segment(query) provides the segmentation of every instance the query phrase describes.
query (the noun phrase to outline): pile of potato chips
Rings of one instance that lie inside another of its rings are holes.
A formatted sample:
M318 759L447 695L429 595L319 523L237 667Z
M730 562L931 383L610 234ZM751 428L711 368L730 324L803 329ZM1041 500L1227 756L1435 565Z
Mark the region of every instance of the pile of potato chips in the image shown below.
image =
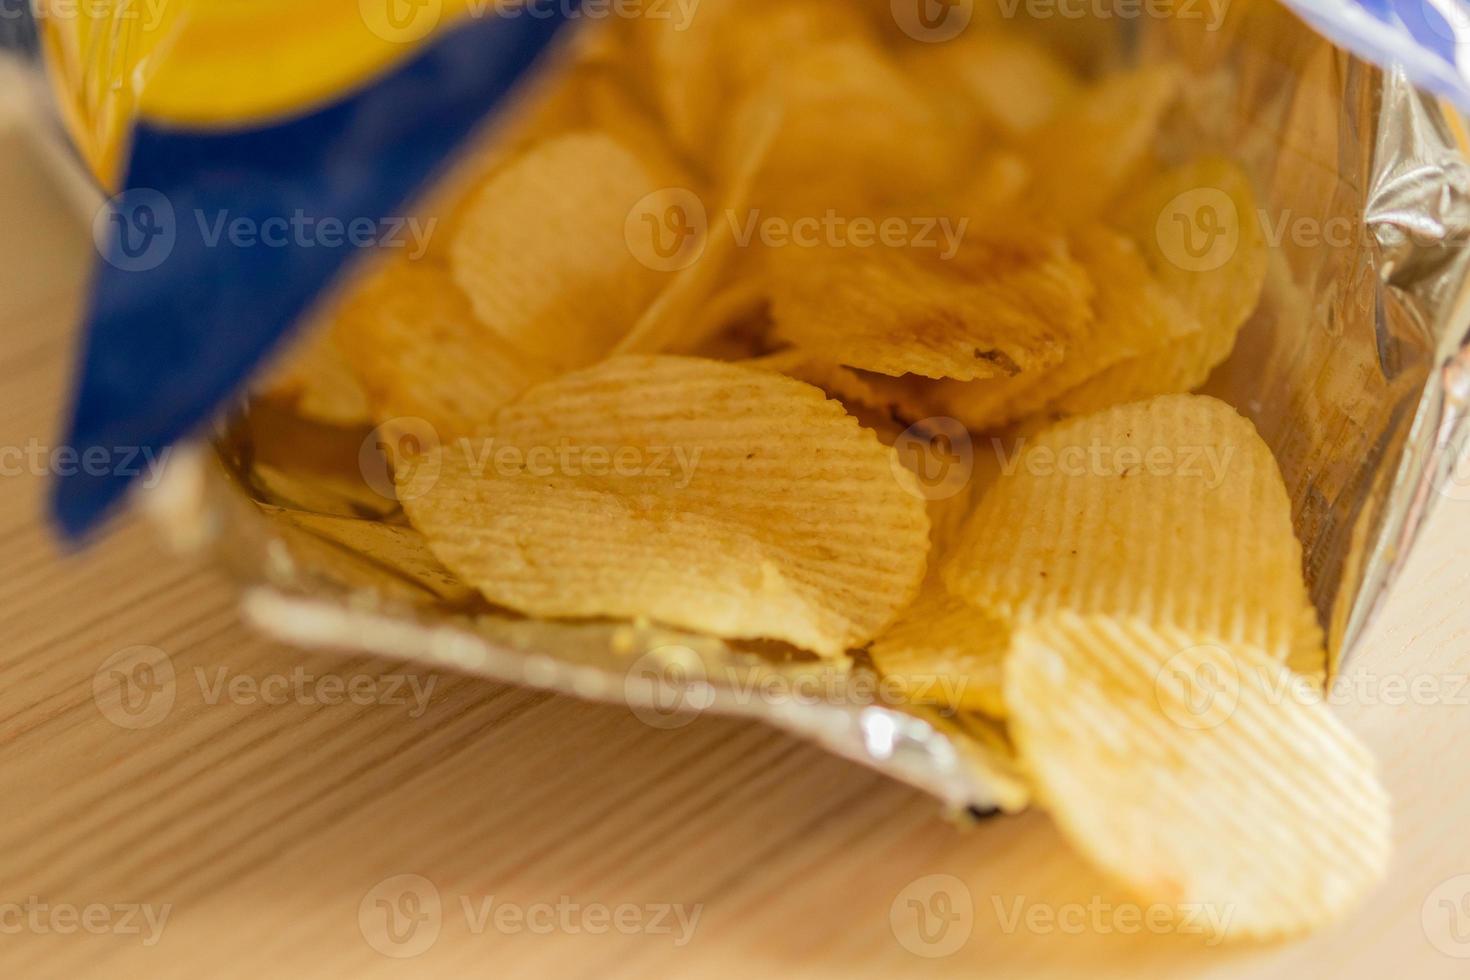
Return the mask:
M942 43L907 32L886 1L704 0L688 23L649 15L589 29L527 113L498 136L469 191L450 203L426 255L387 254L345 290L310 348L260 394L323 422L377 426L387 445L403 515L451 575L498 607L538 618L647 620L731 640L777 641L816 657L814 670L869 664L923 704L987 719L1006 734L997 741L1074 844L1143 901L1223 907L1230 937L1296 934L1344 913L1384 871L1389 851L1388 801L1366 752L1322 704L1326 656L1279 467L1251 423L1226 404L1193 392L1229 354L1260 297L1268 260L1248 175L1220 156L1164 161L1154 157L1180 82L1166 67L1085 74L1015 25L978 23Z

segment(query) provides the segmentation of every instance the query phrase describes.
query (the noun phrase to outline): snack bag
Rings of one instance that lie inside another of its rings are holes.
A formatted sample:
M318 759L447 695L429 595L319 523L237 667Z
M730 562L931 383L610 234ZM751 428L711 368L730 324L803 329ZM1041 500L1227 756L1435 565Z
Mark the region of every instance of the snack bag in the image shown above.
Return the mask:
M1065 17L1055 5L907 0L632 0L480 3L428 0L113 3L79 14L53 0L39 33L63 120L110 200L96 215L99 255L70 440L171 454L165 481L142 498L173 539L216 547L241 572L246 618L284 641L384 654L627 705L651 724L673 728L703 710L761 718L933 793L959 815L1045 807L1077 850L1146 902L1231 909L1218 935L1259 939L1303 932L1342 915L1382 874L1389 852L1389 804L1369 756L1322 698L1401 564L1464 439L1462 296L1470 211L1463 127L1449 100L1470 101L1453 46L1463 28L1430 4L1415 12L1314 2L1140 5ZM83 470L56 485L55 516L67 534L85 535L129 489L124 474Z

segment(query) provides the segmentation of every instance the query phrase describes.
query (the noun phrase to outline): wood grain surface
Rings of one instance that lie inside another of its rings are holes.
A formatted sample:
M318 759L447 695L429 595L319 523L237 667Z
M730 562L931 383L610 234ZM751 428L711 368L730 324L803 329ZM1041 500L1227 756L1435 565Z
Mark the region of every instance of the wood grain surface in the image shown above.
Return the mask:
M0 974L8 977L315 976L744 976L776 971L808 976L963 974L1002 977L1460 977L1470 973L1470 794L1465 755L1470 742L1469 491L1445 499L1391 606L1350 669L1341 715L1377 751L1396 801L1396 857L1391 877L1354 918L1302 943L1209 949L1197 938L1140 934L1114 887L1087 871L1041 814L989 821L966 831L943 821L933 800L756 725L703 718L672 732L647 727L629 712L360 657L307 654L262 641L238 623L232 584L210 567L166 555L148 529L126 519L83 555L62 555L41 515L47 465L16 464L16 449L54 447L90 249L83 224L33 159L13 141L0 143L0 453L0 809ZM139 710L106 662L138 645L158 648L174 671L168 698Z

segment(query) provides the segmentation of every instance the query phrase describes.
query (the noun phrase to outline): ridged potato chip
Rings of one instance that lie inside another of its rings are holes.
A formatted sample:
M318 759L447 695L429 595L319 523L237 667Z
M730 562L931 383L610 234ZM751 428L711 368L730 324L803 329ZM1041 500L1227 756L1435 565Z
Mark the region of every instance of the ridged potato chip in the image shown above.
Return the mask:
M1141 245L1155 275L1201 329L1178 342L1124 360L1061 396L1054 407L1068 414L1082 413L1161 394L1189 391L1199 387L1231 353L1241 328L1258 305L1265 281L1268 256L1255 198L1246 175L1235 164L1211 157L1152 178L1118 207L1115 221Z
M745 365L784 374L820 388L849 407L886 410L887 404L882 395L857 372L805 350L791 348L745 361Z
M627 234L641 204L660 191L689 187L686 177L655 172L636 154L605 134L585 131L566 134L539 144L497 173L465 207L450 247L452 273L478 317L522 355L567 371L597 361L621 339L669 280L669 270L639 259ZM679 239L680 248L693 244Z
M877 671L901 684L906 695L918 703L975 711L998 717L1005 716L1002 688L1004 658L1011 638L1005 623L964 599L954 596L935 576L925 582L921 596L871 646L868 653Z
M1010 378L938 383L931 395L933 405L976 429L990 429L1017 420L1047 407L1061 394L1071 390L1116 363L1153 351L1199 332L1199 323L1157 282L1132 240L1098 225L1079 229L1072 237L1072 250L1095 286L1091 318L1072 341L1062 362L1047 371Z
M952 254L937 247L903 246L788 248L772 253L768 267L776 335L797 346L819 351L848 366L893 376L911 373L922 377L966 380L1018 376L1055 366L1090 321L1093 285L1084 268L1071 256L1065 237L1031 229L1012 234L972 229L961 232Z
M1178 75L1168 66L1151 66L1111 75L1082 93L1025 141L1035 170L1033 193L1043 209L1061 220L1080 223L1097 217L1124 188L1148 156L1163 117L1178 92Z
M1059 423L1019 445L977 507L944 574L950 589L1016 627L1061 611L1135 617L1262 650L1282 661L1304 641L1305 611L1311 607L1302 571L1302 551L1293 530L1291 504L1277 463L1251 423L1223 402L1202 396L1166 396Z
M432 261L393 257L370 271L365 280L351 289L336 315L332 330L367 392L379 423L405 418L422 419L436 429L441 440L487 429L497 410L529 386L551 376L550 368L516 352L502 336L480 321L446 269Z
M728 638L775 638L832 658L873 638L914 597L926 569L929 523L918 488L876 438L815 387L768 371L685 357L625 355L534 388L500 412L488 439L438 447L398 483L404 510L442 562L495 603L535 616L643 618Z
M1384 875L1391 851L1390 804L1370 753L1337 721L1323 700L1272 657L1246 646L1220 643L1189 631L1137 622L1063 615L1031 624L1019 632L1006 663L1005 688L1011 731L1023 765L1035 780L1037 795L1074 846L1143 901L1173 907L1176 930L1229 938L1273 938L1298 934L1342 916Z

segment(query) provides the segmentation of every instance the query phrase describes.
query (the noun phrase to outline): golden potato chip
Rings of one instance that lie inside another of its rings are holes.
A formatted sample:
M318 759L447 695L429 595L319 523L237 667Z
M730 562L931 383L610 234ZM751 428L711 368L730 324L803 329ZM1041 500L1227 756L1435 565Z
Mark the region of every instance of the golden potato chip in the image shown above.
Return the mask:
M658 193L688 187L680 176L655 173L635 154L605 134L578 131L541 143L493 177L465 208L450 248L452 273L479 318L524 356L563 370L583 366L605 355L638 319L669 278L670 269L640 258L628 236L630 222L636 221L642 205ZM671 229L676 250L694 245L684 228Z
M888 406L883 396L857 372L805 350L789 348L781 351L741 362L745 365L784 374L820 388L847 405L851 411L854 407L884 411Z
M551 376L550 368L516 352L505 338L478 320L446 269L430 261L393 257L370 271L361 283L352 286L339 310L332 330L369 394L378 422L407 418L423 419L438 431L441 440L487 429L497 410L529 386Z
M1138 242L1155 275L1203 326L1236 329L1253 313L1260 300L1268 264L1268 253L1257 202L1248 176L1235 162L1210 156L1152 177L1119 202L1108 219Z
M936 93L946 94L963 104L954 112L958 116L978 117L980 125L1014 140L1042 126L1081 94L1081 86L1072 70L1035 41L1005 32L967 31L947 43L919 45L908 50L903 64Z
M303 558L311 556L313 570L327 573L337 584L351 588L368 588L394 598L422 599L425 592L437 600L460 603L471 599L476 593L459 581L433 557L420 534L411 528L372 520L353 519L295 511L266 504L256 504L291 549Z
M669 266L678 273L613 349L614 354L655 353L667 352L690 353L704 343L721 324L717 317L700 317L699 312L729 274L740 265L739 242L728 216L748 209L754 182L768 154L780 119L773 116L763 119L749 118L748 143L744 146L745 157L725 190L721 208L712 225L702 200L691 193L674 193L659 205L664 209L654 233L649 261L656 264L663 251L657 246L668 226L695 228L701 240L684 264L677 262ZM630 239L646 229L629 230Z
M954 227L950 244L856 247L839 243L771 250L768 266L776 335L799 347L821 351L848 366L894 376L910 373L930 378L976 379L1016 376L1049 368L1061 361L1069 345L1090 323L1093 286L1085 271L1070 254L1065 237L1027 229L1013 233Z
M269 375L256 392L259 396L289 406L302 417L333 425L348 427L364 424L370 420L371 412L367 397L330 332L313 323L306 326L307 336L287 353L286 360Z
M1091 316L1085 328L1073 339L1062 362L1049 370L1014 377L965 382L943 382L936 385L930 397L936 408L976 429L988 429L1014 421L1046 408L1059 394L1067 392L1116 363L1154 350L1199 331L1199 323L1156 281L1132 240L1100 226L1081 227L1072 237L1072 251L1095 285Z
M1119 363L1108 368L1057 398L1051 407L1060 414L1073 415L1085 414L1161 395L1190 392L1202 386L1213 370L1229 357L1235 345L1238 329L1221 329L1216 325L1187 336L1176 342Z
M1258 305L1265 281L1268 254L1255 200L1247 176L1231 162L1211 158L1182 167L1152 179L1119 206L1116 221L1138 241L1160 281L1201 326L1200 331L1177 343L1122 361L1059 398L1055 408L1068 413L1086 412L1160 394L1197 389L1232 352L1241 328Z
M877 671L901 684L906 696L918 703L938 705L1003 717L1002 670L1011 635L1004 622L971 603L950 593L939 578L931 576L918 599L871 646L868 653Z
M625 355L534 388L499 413L489 439L440 446L398 481L404 509L441 561L494 602L534 616L645 618L726 638L776 638L829 657L864 643L885 627L917 592L926 564L929 525L918 489L877 439L816 388L772 372L693 358Z
M663 16L650 16L651 10L639 18L640 40L653 93L676 143L692 156L708 163L723 121L739 101L764 82L768 74L811 46L823 41L867 35L866 26L845 0L702 0L686 12L669 8Z
M1023 764L1035 780L1037 796L1075 847L1144 902L1171 905L1176 929L1215 937L1264 939L1299 934L1341 916L1385 874L1391 850L1389 802L1370 753L1340 724L1319 696L1270 656L1247 646L1222 644L1189 631L1132 621L1061 615L1022 628L1006 663L1005 694L1013 737Z
M1293 530L1291 505L1276 461L1252 424L1223 402L1202 396L1166 396L1059 423L1022 444L1001 463L1001 476L979 503L944 574L950 589L1016 627L1059 611L1138 617L1230 643L1256 647L1283 661L1298 643L1309 599L1302 573L1302 552Z
M1029 779L1020 766L1014 749L1001 723L974 713L956 712L949 708L912 704L905 707L907 713L919 718L943 735L956 752L966 774L978 779L981 785L981 794L987 803L1005 814L1021 813L1031 804L1032 796ZM973 805L975 800L953 800L958 805Z
M1075 99L1025 142L1035 171L1034 195L1045 211L1069 222L1084 222L1097 216L1119 193L1147 157L1164 114L1177 95L1178 75L1168 66L1151 66L1111 75Z
M758 184L755 202L782 214L821 218L830 208L848 219L870 214L873 206L918 204L957 187L975 154L966 133L951 126L924 90L901 71L884 50L872 43L850 39L811 46L768 77L765 87L750 96L755 105L767 100L777 106L782 122Z

